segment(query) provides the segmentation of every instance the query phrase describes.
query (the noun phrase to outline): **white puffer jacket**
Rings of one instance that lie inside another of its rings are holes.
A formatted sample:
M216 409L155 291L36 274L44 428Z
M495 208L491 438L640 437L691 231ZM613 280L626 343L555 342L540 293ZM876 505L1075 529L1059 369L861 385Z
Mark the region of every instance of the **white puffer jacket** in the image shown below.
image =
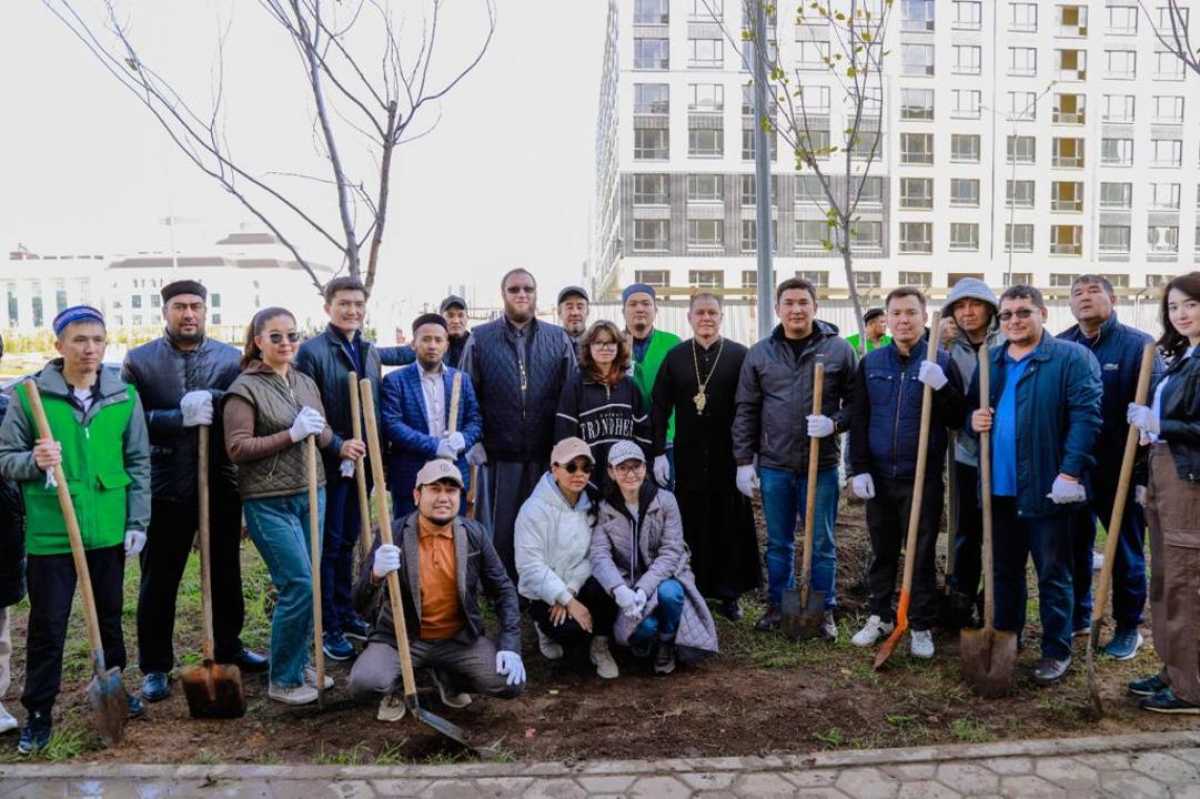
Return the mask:
M549 605L567 604L591 574L589 554L592 532L588 511L592 505L585 492L574 507L569 506L549 471L542 478L520 509L515 524L515 562L518 575L518 593L531 600L540 600Z

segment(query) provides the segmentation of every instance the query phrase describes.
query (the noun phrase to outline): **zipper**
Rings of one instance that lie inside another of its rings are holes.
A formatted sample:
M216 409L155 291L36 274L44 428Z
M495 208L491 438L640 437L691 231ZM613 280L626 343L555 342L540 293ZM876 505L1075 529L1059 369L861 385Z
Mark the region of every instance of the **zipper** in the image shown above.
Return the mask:
M892 466L891 475L894 479L898 470L898 441L899 425L905 382L905 374L902 369L898 378L897 395L893 426Z
M518 352L518 362L520 378L520 385L522 408L522 421L526 420L527 413L526 402L526 397L528 386L528 377L525 362L521 358ZM517 345L520 346L520 341Z

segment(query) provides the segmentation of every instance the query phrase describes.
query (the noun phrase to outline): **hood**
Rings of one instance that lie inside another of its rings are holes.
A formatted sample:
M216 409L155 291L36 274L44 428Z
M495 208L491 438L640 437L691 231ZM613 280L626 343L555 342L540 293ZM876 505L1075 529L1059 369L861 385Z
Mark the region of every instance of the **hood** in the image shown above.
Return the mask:
M551 472L547 471L536 485L531 495L536 500L550 506L559 508L563 511L585 513L591 508L591 502L586 489L573 507L568 504L562 492L559 488Z
M52 360L41 370L33 376L40 392L64 397L68 396L70 390L62 371L63 361L61 357ZM105 365L101 365L98 377L100 394L103 398L125 392L126 384L121 380L119 367Z
M963 278L956 282L942 307L942 314L947 315L954 304L959 300L967 298L976 299L989 304L993 310L993 322L998 312L998 299L989 286L983 281L976 278Z

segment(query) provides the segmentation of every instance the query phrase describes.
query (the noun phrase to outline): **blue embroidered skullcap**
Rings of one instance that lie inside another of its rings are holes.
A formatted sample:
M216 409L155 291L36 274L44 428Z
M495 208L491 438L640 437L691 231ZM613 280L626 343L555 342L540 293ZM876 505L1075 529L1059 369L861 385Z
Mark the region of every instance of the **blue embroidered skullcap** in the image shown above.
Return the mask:
M654 287L644 283L633 283L625 288L622 293L622 303L626 303L631 295L641 293L649 294L652 299L656 299L656 293Z
M104 325L105 321L101 311L89 305L77 305L66 308L54 318L52 325L55 335L60 335L65 328L71 324L79 322L95 322Z

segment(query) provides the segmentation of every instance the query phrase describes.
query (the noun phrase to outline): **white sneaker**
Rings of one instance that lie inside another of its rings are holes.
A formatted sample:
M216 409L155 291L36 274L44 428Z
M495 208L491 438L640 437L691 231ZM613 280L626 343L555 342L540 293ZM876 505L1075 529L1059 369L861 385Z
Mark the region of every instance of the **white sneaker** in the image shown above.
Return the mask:
M19 727L19 721L6 710L2 704L0 704L0 734L6 733L10 731L15 730Z
M561 644L554 641L542 632L542 630L535 624L540 652L547 660L557 660L564 657L564 650Z
M589 655L591 663L595 666L597 675L604 679L616 679L619 675L619 669L610 651L608 638L604 636L594 636L591 642Z
M922 631L912 630L910 637L910 649L912 656L924 659L928 659L933 657L935 651L931 631L927 630Z
M829 641L835 643L837 642L839 632L837 624L832 610L826 610L824 614L822 625L822 633L824 638Z
M404 701L404 697L398 694L388 694L383 697L380 703L377 713L377 720L385 722L397 722L404 718L407 709Z
M877 615L871 615L862 629L852 637L851 642L855 645L861 647L869 647L875 644L882 635L890 634L894 628L894 624L885 622Z
M464 708L471 704L472 698L470 694L465 692L451 693L447 690L448 679L434 668L431 672L432 679L438 691L441 702L448 707L459 709Z
M303 705L312 703L317 701L319 696L316 688L308 684L292 687L282 687L273 683L269 685L268 696L275 701L291 705Z
M306 685L316 688L317 680L317 675L315 667L307 666L304 671L304 680ZM324 690L333 688L335 684L333 678L326 673L323 686Z

